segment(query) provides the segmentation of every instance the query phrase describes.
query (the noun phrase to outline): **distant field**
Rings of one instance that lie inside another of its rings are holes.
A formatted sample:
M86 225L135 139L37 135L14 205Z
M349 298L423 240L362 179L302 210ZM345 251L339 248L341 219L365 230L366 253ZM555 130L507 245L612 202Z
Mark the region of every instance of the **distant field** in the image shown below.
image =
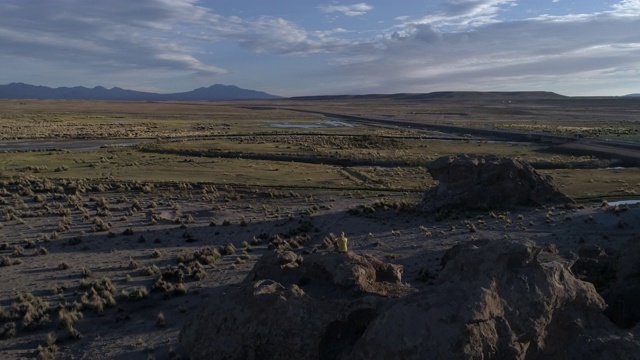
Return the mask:
M0 175L4 178L47 178L110 179L122 181L191 182L248 186L317 189L420 192L434 184L424 165L441 156L460 154L492 154L519 158L554 176L565 192L578 198L589 199L634 196L640 189L638 168L621 171L604 170L612 160L558 154L547 144L498 141L409 128L347 122L316 114L301 112L311 110L374 118L399 119L428 123L445 123L463 126L545 132L563 134L580 133L587 136L636 139L640 123L637 117L639 106L633 102L591 104L574 100L567 102L482 103L470 101L396 101L384 100L296 101L284 100L263 102L211 103L161 103L54 101L2 101L0 109L0 148L14 140L48 139L54 148L42 151L0 151ZM108 147L83 151L65 150L70 141L83 141L89 139L146 139L144 144L128 147Z

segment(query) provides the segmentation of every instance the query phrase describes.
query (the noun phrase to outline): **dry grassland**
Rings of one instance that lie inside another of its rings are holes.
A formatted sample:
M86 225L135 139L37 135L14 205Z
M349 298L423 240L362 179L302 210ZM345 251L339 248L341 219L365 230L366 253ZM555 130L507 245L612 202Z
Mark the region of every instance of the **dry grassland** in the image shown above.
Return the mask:
M0 101L0 284L0 352L3 358L52 358L177 359L185 356L177 340L181 325L216 288L242 280L260 255L277 247L307 252L345 230L353 248L404 264L407 281L413 283L423 265L416 259L419 253L429 257L429 266L435 267L444 250L463 239L531 237L541 242L558 242L562 251L579 241L611 246L612 234L623 238L637 233L637 210L600 208L603 200L640 198L640 168L608 169L617 159L556 153L552 144L497 140L492 138L343 120L299 110L472 127L545 131L564 135L578 131L589 136L638 139L638 106L606 102L592 109L579 102L480 103L471 101L343 100L331 101L282 101L223 103L149 103L58 101ZM505 155L529 161L542 172L552 175L562 190L582 203L584 209L519 209L511 212L459 213L446 218L416 212L415 206L425 190L435 184L426 169L427 162L442 156L464 153Z

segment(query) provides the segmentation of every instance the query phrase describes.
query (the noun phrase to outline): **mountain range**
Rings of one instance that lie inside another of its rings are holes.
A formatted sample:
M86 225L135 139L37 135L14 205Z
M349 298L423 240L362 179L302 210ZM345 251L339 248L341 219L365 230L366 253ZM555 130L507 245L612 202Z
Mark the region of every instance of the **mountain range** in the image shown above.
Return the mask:
M206 88L202 87L188 92L162 94L129 90L116 87L109 89L99 86L89 88L80 86L74 87L64 87L52 88L44 86L38 86L21 83L12 83L5 85L0 85L0 99L50 99L73 100L107 100L130 101L221 101L244 100L264 100L281 98L280 96L272 95L264 92L240 88L236 86L216 84Z

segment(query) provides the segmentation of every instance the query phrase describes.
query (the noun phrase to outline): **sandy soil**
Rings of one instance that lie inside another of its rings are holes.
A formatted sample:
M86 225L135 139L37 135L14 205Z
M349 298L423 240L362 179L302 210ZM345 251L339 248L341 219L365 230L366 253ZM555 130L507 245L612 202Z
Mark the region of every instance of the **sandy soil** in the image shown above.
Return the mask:
M116 305L100 314L88 308L82 308L84 317L74 325L83 336L79 339L68 339L65 329L58 326L57 311L50 311L50 322L35 330L24 330L19 319L15 336L0 340L0 352L4 360L36 357L38 345L44 345L47 334L52 331L57 334L58 359L171 359L185 356L178 342L179 330L187 319L216 287L241 281L259 256L270 250L266 241L252 246L247 258L241 259L242 241L250 243L262 237L307 230L311 239L298 252L321 246L324 237L342 232L348 237L350 250L374 254L405 267L404 281L418 288L429 287L429 283L418 280L419 270L425 265L433 275L439 273L442 254L457 242L479 239L498 241L506 239L531 239L541 245L554 243L565 257L574 259L580 246L592 243L613 251L640 233L640 208L636 205L614 208L589 203L578 209L546 208L519 208L508 211L463 212L438 221L435 215L378 207L374 213L356 214L348 209L373 203L376 199L356 199L332 195L271 198L268 193L254 192L239 193L223 191L203 193L202 189L157 189L149 193L89 190L75 198L75 205L65 196L48 195L45 200L36 201L33 196L19 195L10 186L2 197L0 239L0 257L7 257L12 265L0 267L0 305L5 309L11 308L18 292L28 292L47 301L51 309L78 301L87 289L82 283L108 277L117 286ZM152 291L146 299L132 301L121 294L142 286L149 288L158 275L147 276L130 266L131 259L144 267L154 265L161 269L177 265L177 256L209 246L225 246L232 242L237 249L236 254L224 256L213 265L206 265L206 278L198 280L185 276L188 291L182 297ZM94 232L92 228L102 197L108 202L108 213L99 217L110 224L110 230ZM59 238L51 239L65 213L72 220L69 231L58 232ZM157 319L162 311L166 320L165 326L158 326ZM91 271L91 276L83 280L83 267ZM39 246L47 249L47 255L37 255ZM142 209L131 211L136 198ZM52 290L56 284L64 289L57 294ZM152 257L153 249L161 251L161 257ZM70 265L69 269L59 269L62 261ZM21 246L23 255L16 254L15 246ZM389 199L389 204L402 199ZM0 326L8 322L0 319Z

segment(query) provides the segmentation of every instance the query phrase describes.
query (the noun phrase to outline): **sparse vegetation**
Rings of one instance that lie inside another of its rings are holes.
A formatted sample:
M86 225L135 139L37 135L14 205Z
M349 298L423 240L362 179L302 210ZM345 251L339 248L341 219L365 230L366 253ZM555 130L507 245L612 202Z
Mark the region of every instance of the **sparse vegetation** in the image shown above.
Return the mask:
M4 127L0 139L42 139L77 146L87 143L144 142L133 147L104 147L84 151L50 150L0 152L0 265L21 291L0 301L0 337L8 349L30 337L31 349L41 344L33 355L43 359L68 357L82 342L69 341L86 335L98 343L105 333L146 321L149 335L133 330L131 345L139 338L144 348L155 335L174 333L197 298L208 296L210 289L241 280L259 257L276 249L293 251L302 262L308 254L334 251L338 237L329 231L348 231L351 251L373 254L386 261L406 263L404 278L409 286L432 286L437 275L435 258L415 261L409 251L438 253L460 239L481 241L485 238L531 238L535 241L551 241L564 237L562 232L582 225L591 232L570 240L578 244L613 244L619 233L624 237L637 233L637 223L628 215L634 208L605 202L634 197L640 193L640 168L616 169L616 163L605 156L560 154L552 144L492 142L470 136L463 139L424 129L370 126L363 122L351 127L286 129L269 127L273 122L292 121L313 125L327 121L323 116L278 109L254 111L241 104L133 104L30 102L21 108L6 100L0 112ZM452 210L422 214L417 207L426 188L435 184L425 167L433 158L456 153L494 153L530 161L542 173L553 176L562 189L589 207L589 201L605 201L599 213L585 216L571 209L541 207L539 212L520 208L513 215L501 209L479 213ZM594 137L615 134L632 139L638 122L620 124L621 129L597 128L602 119L583 120L573 116L530 115L536 122L492 113L492 109L480 107L467 110L472 116L451 118L421 113L461 112L439 103L357 103L327 104L304 103L304 109L320 106L337 113L377 117L382 110L399 119L474 127L532 130L541 129L560 135L585 126ZM51 330L60 338L41 340Z

